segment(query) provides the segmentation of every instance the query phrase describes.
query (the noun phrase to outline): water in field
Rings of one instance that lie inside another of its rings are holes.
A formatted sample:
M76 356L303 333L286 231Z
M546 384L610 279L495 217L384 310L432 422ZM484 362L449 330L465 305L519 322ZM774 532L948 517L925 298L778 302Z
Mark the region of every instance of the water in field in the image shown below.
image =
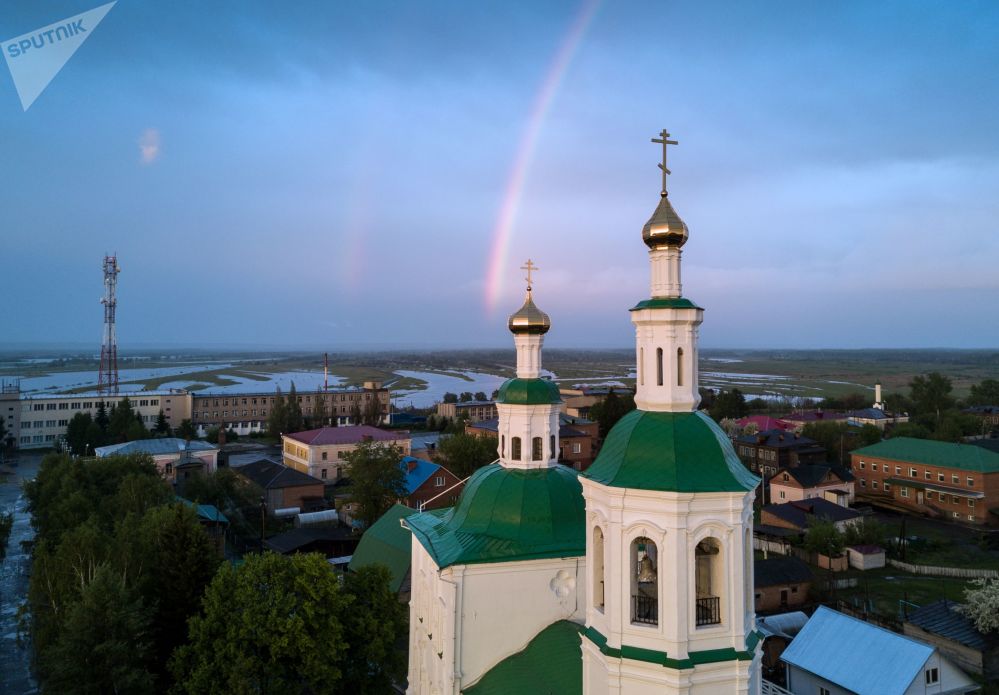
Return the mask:
M392 391L393 403L398 407L429 407L442 400L446 392L458 394L465 392L484 392L488 398L506 379L500 376L471 371L457 371L453 373L466 377L438 373L404 370L396 370L395 374L420 380L427 384L423 390L410 390Z

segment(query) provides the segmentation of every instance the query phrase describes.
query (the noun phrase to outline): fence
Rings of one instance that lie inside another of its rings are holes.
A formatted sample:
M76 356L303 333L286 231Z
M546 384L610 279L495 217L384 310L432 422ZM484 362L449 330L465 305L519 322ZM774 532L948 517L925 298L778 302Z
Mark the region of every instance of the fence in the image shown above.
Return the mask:
M891 559L887 560L888 565L913 574L931 576L965 578L999 578L999 571L988 569L980 569L958 568L928 566L912 564Z

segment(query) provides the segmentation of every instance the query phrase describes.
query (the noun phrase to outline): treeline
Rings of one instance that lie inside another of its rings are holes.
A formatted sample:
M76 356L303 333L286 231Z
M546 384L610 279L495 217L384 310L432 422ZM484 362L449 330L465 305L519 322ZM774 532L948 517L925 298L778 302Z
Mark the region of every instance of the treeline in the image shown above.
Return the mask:
M388 570L374 568L340 581L324 558L310 554L288 558L270 553L251 556L238 568L223 560L192 508L178 502L148 456L109 457L97 460L51 454L44 459L36 478L25 485L36 534L25 628L33 639L35 668L43 693L191 693L266 692L271 693L382 692L403 664L394 644L405 634L405 610L388 588Z
M93 454L96 447L148 438L152 436L168 436L172 434L163 410L160 410L156 421L151 430L147 428L140 415L134 409L127 395L108 409L103 401L99 402L96 416L92 416L88 413L77 413L68 423L65 439L67 448L73 453L79 455Z
M337 418L343 414L337 412L332 396L319 392L311 395L311 412L303 411L301 399L293 381L286 397L280 387L276 388L275 401L268 414L267 427L268 436L277 438L282 434L298 432L308 429L337 425ZM380 403L376 395L366 400L363 406L357 401L353 401L348 414L354 424L379 425L382 416Z

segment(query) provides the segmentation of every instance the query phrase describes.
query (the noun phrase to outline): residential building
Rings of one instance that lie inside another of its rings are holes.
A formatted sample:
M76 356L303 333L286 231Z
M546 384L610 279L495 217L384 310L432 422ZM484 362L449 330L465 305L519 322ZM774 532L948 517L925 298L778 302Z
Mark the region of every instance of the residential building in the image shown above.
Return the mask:
M18 380L10 381L0 380L0 419L4 424L5 434L4 439L0 442L0 446L11 447L17 446L20 441L20 419L21 411L20 402L21 394ZM31 443L29 438L27 445Z
M270 514L279 509L297 508L303 512L321 510L327 507L325 499L325 485L323 481L269 459L260 459L253 462L233 467L234 471L263 490L267 510Z
M560 395L563 401L562 412L571 417L588 418L592 406L603 401L612 391L620 396L633 395L633 392L626 389L622 386L617 387L611 386L598 386L579 385L571 387L560 387Z
M487 400L485 401L473 401L449 403L443 402L437 404L436 413L439 417L447 418L452 420L462 418L468 423L476 423L496 418L498 413L495 401Z
M428 509L436 509L453 506L460 493L460 479L442 465L410 456L405 456L399 464L405 473L406 494L402 501L408 507L419 510Z
M358 538L350 528L341 526L327 527L297 528L288 530L265 539L264 547L274 552L284 555L289 555L316 552L328 558L348 556L352 554L358 545Z
M814 440L793 432L775 429L748 435L743 435L733 438L736 452L747 468L762 477L772 476L779 471L799 465L826 462L827 451Z
M847 422L851 425L859 427L866 425L871 425L883 430L888 430L896 425L909 422L908 413L895 413L887 411L882 396L882 388L879 381L875 386L875 400L871 407L853 411L847 412Z
M976 684L935 647L835 611L821 605L782 654L781 659L787 666L786 689L795 695L914 695L974 693L978 691Z
M807 563L796 557L788 556L754 560L754 603L756 613L781 612L800 607L808 603L808 595L813 579L812 572Z
M751 433L766 432L772 430L786 430L793 429L792 425L782 420L765 415L752 415L737 420L736 423L741 429L745 430L748 428L756 430Z
M385 565L391 573L390 589L399 594L400 600L405 603L409 601L411 578L411 546L412 538L408 529L402 523L405 518L416 513L413 509L401 504L396 504L365 531L349 563L348 570L355 572L361 568L374 564Z
M989 683L999 683L999 634L993 632L986 634L979 631L971 618L960 611L961 605L945 599L918 608L908 614L902 626L904 634L933 646L964 671L981 675Z
M857 482L857 495L873 501L886 501L899 508L922 514L976 524L995 524L999 521L999 491L999 452L971 444L943 442L912 438L896 437L851 452L851 466Z
M192 395L191 416L192 422L202 433L214 427L234 430L240 435L266 430L268 414L273 407L276 395L274 391L234 394L197 392ZM370 381L363 383L363 387L350 387L332 388L326 391L298 392L297 397L305 417L310 418L321 403L329 418L335 418L337 424L346 425L354 424L354 415L358 410L363 414L372 406L371 401L377 401L382 420L387 419L390 408L390 392L381 382Z
M846 414L828 411L815 410L787 414L778 418L792 430L800 433L804 426L815 423L828 422L844 422L847 418Z
M973 406L962 410L963 413L974 416L981 419L983 423L983 430L988 430L999 427L999 405L985 405L983 406Z
M760 520L762 525L788 529L804 533L812 523L819 520L831 521L839 530L844 531L848 525L854 524L861 515L856 511L839 505L821 498L815 498L806 500L769 505L762 508Z
M369 425L350 425L339 427L327 427L282 435L283 460L286 465L325 481L336 481L346 476L346 455L363 442L376 442L386 446L397 446L405 457L411 454L411 448L409 432L400 430L394 431L383 430Z
M842 492L847 504L854 500L854 476L849 470L839 466L813 463L785 469L773 475L769 480L769 502L778 503L816 498L829 499L827 492ZM836 501L838 496L829 501Z
M599 432L599 424L590 420L559 413L559 446L558 461L578 471L584 470L592 463L598 450ZM498 419L466 425L465 429L466 433L481 436L499 437Z
M102 401L107 412L124 398L128 398L133 410L147 428L155 426L161 409L170 428L178 427L182 420L190 417L190 395L185 391L177 390L128 392L115 397L98 395L93 393L65 395L56 394L34 395L19 394L18 403L20 415L15 419L17 444L21 449L53 447L57 440L64 438L69 421L79 412L96 418ZM0 401L6 409L13 407L9 400L10 394L2 394L9 399ZM87 452L73 452L83 454Z
M94 452L99 459L114 455L149 454L161 475L170 483L182 485L184 480L198 474L211 474L217 469L219 448L208 443L195 440L190 442L177 438L157 438L140 440L99 447Z

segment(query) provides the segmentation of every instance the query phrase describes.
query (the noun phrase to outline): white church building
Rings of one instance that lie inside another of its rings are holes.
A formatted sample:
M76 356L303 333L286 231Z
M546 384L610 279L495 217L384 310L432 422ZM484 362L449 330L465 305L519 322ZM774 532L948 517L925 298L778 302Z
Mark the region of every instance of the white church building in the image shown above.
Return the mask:
M651 264L651 293L629 311L636 330L636 408L614 425L592 467L580 474L557 463L560 396L557 385L541 376L541 348L551 320L533 302L529 260L527 300L508 322L517 349L517 373L499 391L499 461L475 471L454 508L419 513L405 519L413 535L411 572L409 693L424 695L557 693L561 695L724 694L760 693L760 648L753 610L752 500L758 480L741 464L723 430L698 410L698 330L704 310L682 295L679 259L689 231L668 200L665 154L670 135L663 130L662 189L658 205L642 232Z

